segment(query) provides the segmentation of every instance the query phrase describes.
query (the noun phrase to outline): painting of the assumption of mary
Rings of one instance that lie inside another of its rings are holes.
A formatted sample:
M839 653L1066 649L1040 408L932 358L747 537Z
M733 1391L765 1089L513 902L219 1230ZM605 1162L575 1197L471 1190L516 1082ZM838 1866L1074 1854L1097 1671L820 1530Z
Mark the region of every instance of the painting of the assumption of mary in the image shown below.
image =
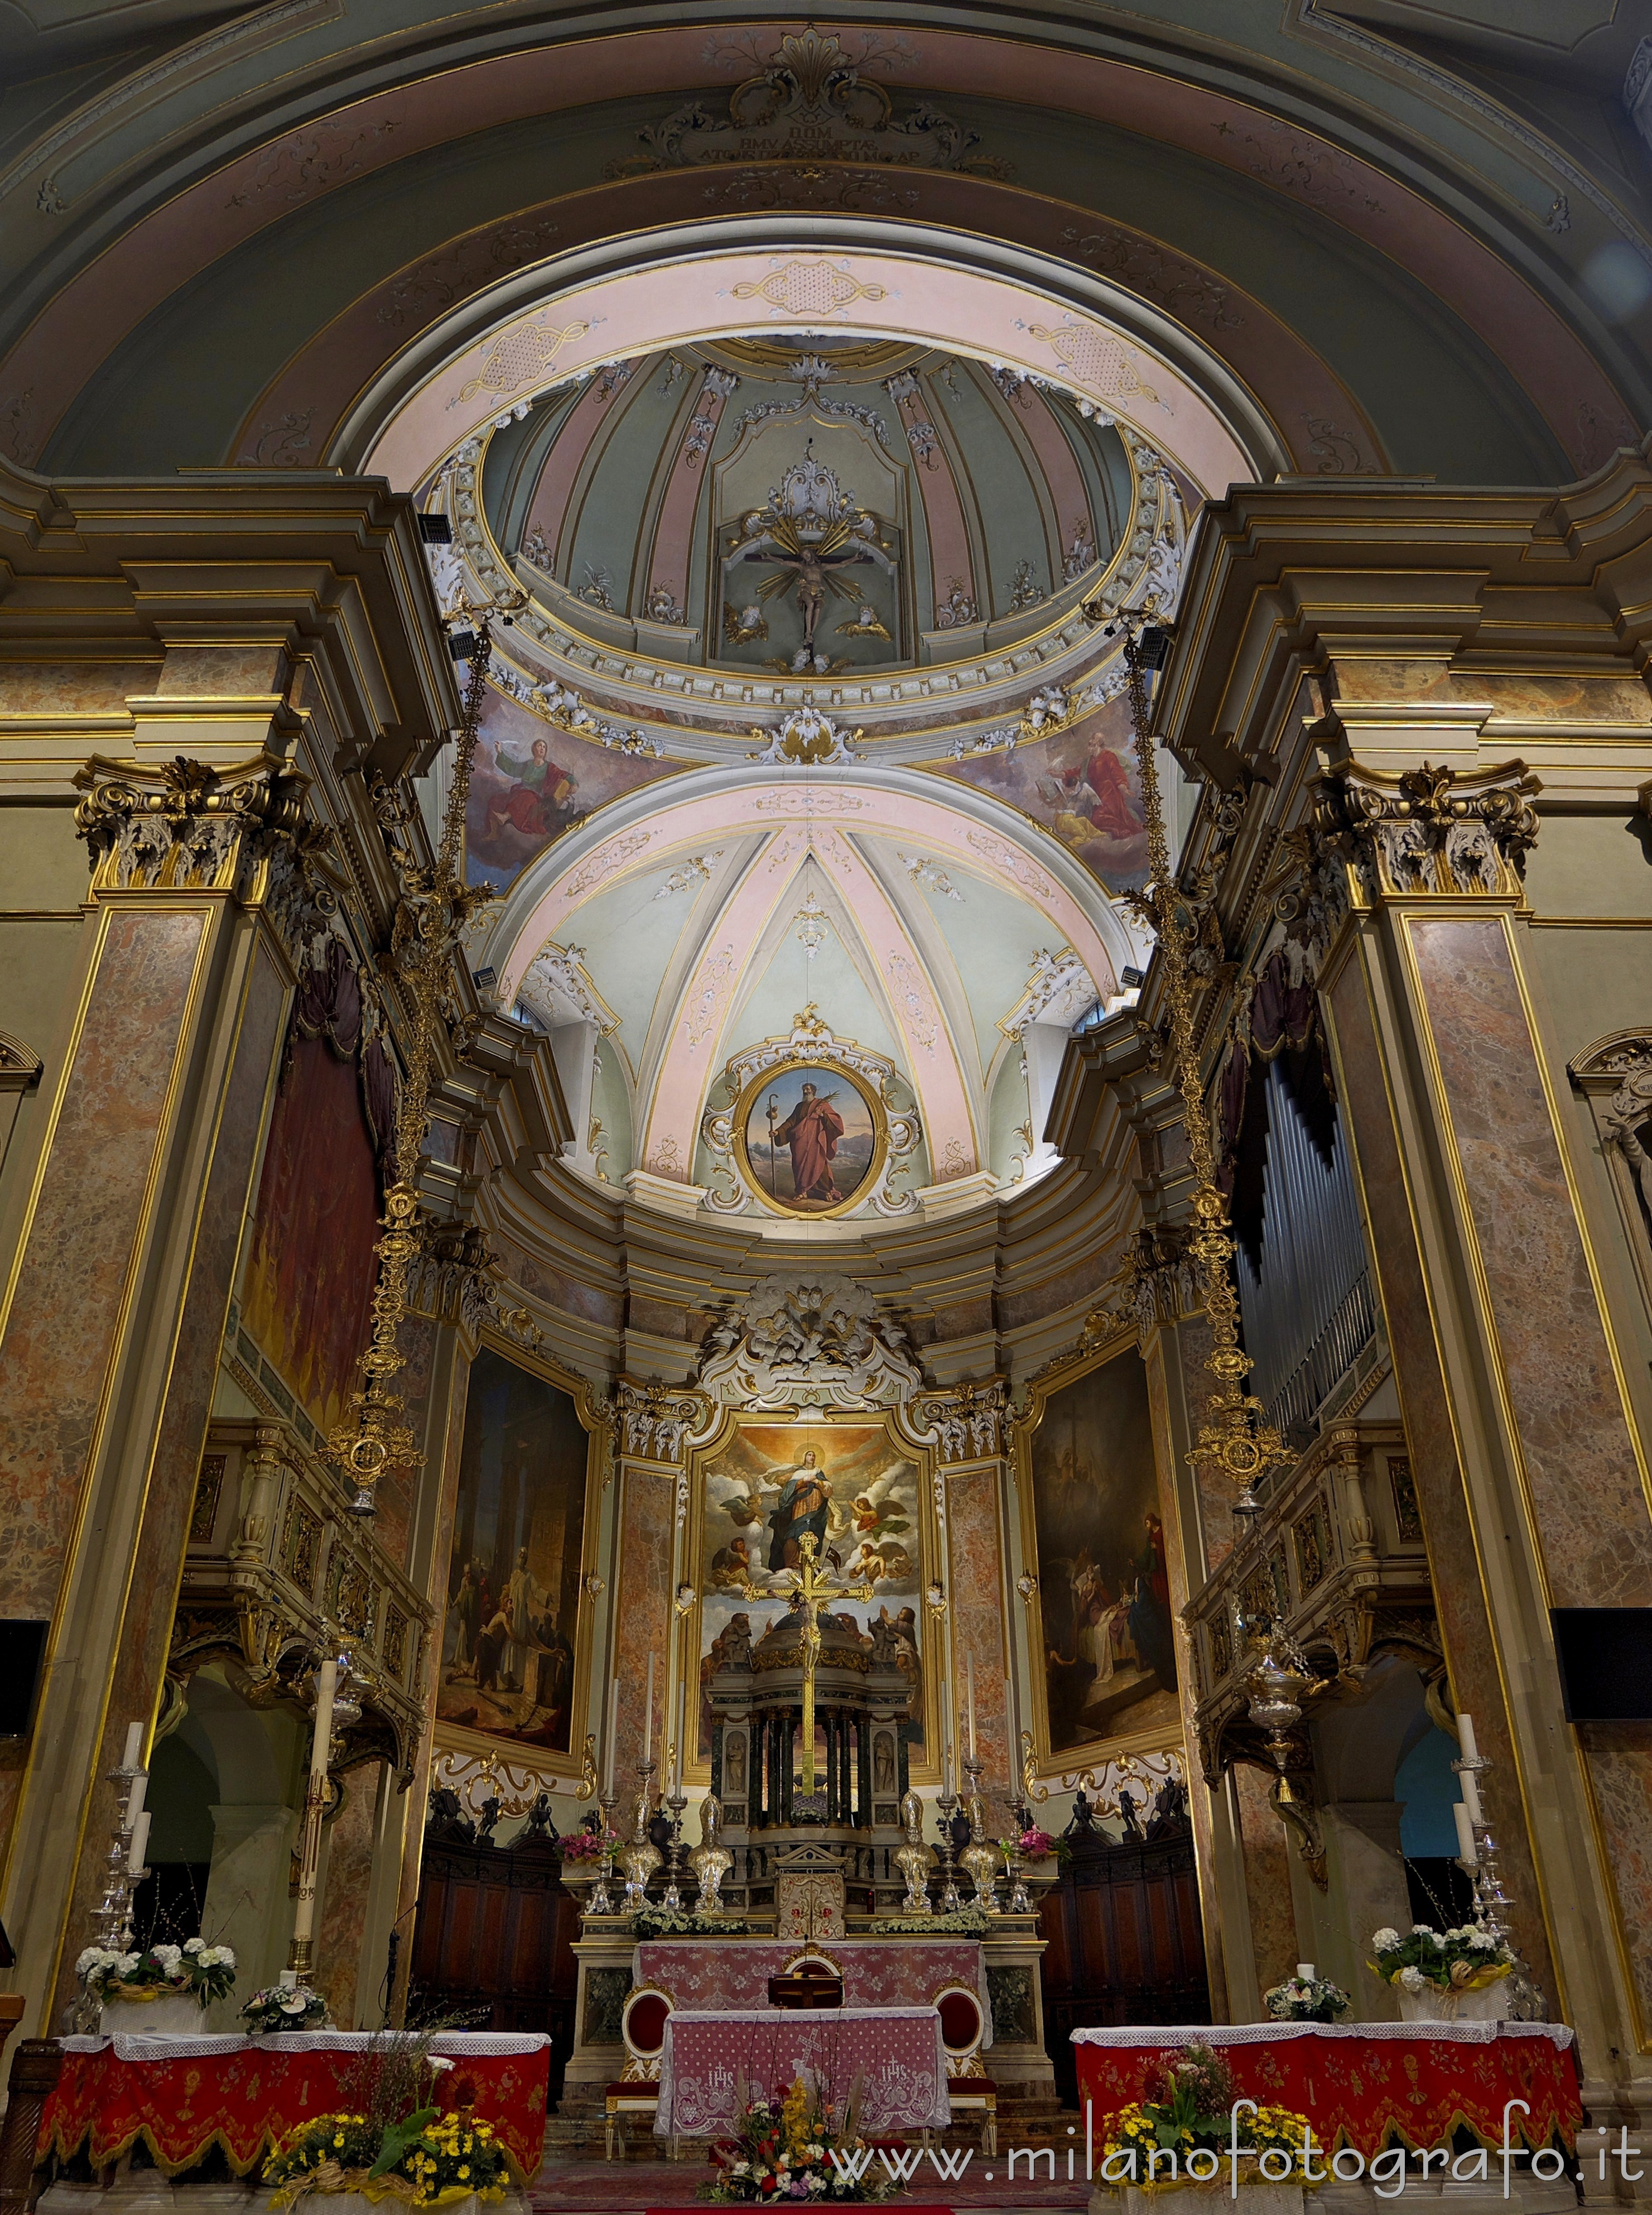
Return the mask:
M763 1080L749 1100L744 1128L744 1150L748 1172L763 1196L786 1211L805 1213L830 1211L852 1201L872 1172L877 1151L878 1132L871 1104L840 1067L791 1067Z
M576 1651L590 1442L572 1397L553 1383L484 1347L471 1366L443 1637L437 1721L557 1753L570 1752L577 1681Z
M1031 1472L1037 1540L1050 1754L1175 1723L1178 1714L1172 1612L1145 1371L1133 1351L1101 1365L1050 1395L1031 1441Z
M902 1736L910 1746L924 1744L920 1472L879 1424L798 1422L783 1425L743 1423L707 1470L701 1555L701 1752L709 1753L712 1721L708 1686L733 1638L757 1647L769 1632L786 1628L792 1604L790 1572L803 1564L805 1537L816 1541L817 1567L837 1587L872 1588L871 1600L844 1598L829 1603L830 1617L870 1655L875 1641L888 1643L914 1694Z

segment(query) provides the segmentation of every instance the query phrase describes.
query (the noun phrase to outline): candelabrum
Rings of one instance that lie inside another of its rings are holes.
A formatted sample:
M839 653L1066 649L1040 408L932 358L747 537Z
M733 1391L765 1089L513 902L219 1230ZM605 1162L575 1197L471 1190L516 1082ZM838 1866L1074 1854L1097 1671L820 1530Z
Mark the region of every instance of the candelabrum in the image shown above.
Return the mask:
M682 1816L687 1805L687 1795L682 1792L679 1776L674 1790L667 1795L665 1803L670 1811L670 1839L666 1871L667 1881L661 1905L669 1909L679 1909L682 1904L679 1881L686 1875L682 1840Z
M959 1857L975 1887L975 1905L988 1915L1000 1911L995 1886L1000 1853L984 1840L985 1821L983 1803L980 1795L980 1780L985 1766L972 1753L963 1761L970 1785L966 1802L972 1840Z
M1024 1856L1017 1846L1009 1855L1007 1874L1011 1887L1006 1912L1018 1915L1031 1915L1036 1911L1035 1905L1027 1889Z
M613 1812L617 1804L617 1795L614 1795L611 1788L599 1797L599 1805L602 1811L604 1845L598 1877L590 1894L584 1911L587 1916L609 1916L615 1911L609 1886L614 1873L614 1850L615 1838L613 1827Z
M635 1807L633 1837L621 1856L626 1878L621 1912L634 1913L646 1905L648 1881L660 1863L661 1856L647 1835L653 1812L652 1781L658 1765L647 1757L638 1763L639 1790Z
M1479 1777L1494 1765L1487 1757L1478 1756L1472 1759L1453 1760L1453 1770L1465 1779L1465 1800L1468 1807L1475 1850L1475 1862L1472 1873L1476 1904L1476 1920L1490 1936L1508 1948L1514 1963L1507 1981L1509 2001L1508 2020L1546 2022L1548 2014L1545 1997L1533 1980L1513 1944L1505 1911L1515 1903L1502 1884L1499 1851L1485 1813L1479 1789Z
M137 1887L150 1873L147 1867L132 1865L135 1823L132 1802L139 1781L148 1773L138 1763L128 1762L107 1774L119 1792L120 1806L104 1856L105 1870L101 1900L92 1914L95 1943L109 1951L125 1951L132 1938L132 1900ZM101 2004L95 1992L84 1984L70 2015L70 2030L79 2034L95 2033L101 2018Z
M952 1833L952 1825L959 1802L957 1795L949 1789L938 1796L937 1806L939 1831L943 1885L939 1902L939 1911L943 1914L954 1914L962 1911L963 1903L957 1882L956 1846Z

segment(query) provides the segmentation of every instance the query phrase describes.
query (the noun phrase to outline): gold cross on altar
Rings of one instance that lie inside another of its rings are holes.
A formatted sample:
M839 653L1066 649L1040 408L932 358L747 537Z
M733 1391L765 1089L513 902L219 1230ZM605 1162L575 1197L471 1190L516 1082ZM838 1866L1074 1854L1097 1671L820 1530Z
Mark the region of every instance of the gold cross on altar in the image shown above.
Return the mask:
M802 1606L805 1617L805 1664L803 1696L803 1787L805 1794L813 1794L816 1779L814 1734L815 1715L815 1672L822 1643L818 1610L834 1601L851 1598L868 1603L873 1596L873 1586L835 1586L815 1566L818 1543L812 1533L805 1533L798 1542L802 1567L782 1572L791 1581L793 1597ZM773 1589L746 1584L743 1595L753 1601L773 1597Z

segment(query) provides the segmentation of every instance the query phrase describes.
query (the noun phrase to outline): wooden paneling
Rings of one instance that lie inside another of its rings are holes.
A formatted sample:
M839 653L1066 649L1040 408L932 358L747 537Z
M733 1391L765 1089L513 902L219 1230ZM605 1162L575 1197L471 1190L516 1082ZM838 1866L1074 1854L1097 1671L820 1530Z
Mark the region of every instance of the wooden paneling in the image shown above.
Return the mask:
M1043 1962L1046 2035L1059 2091L1068 2104L1076 2100L1076 2075L1069 2034L1081 2027L1209 2022L1209 2003L1191 1831L1184 1827L1151 1838L1113 1844L1095 1830L1082 1826L1068 1834L1074 1856L1041 1905L1043 1934L1049 1943Z
M560 1883L560 1856L555 1844L535 1841L513 1849L426 1839L414 1933L409 2020L439 2018L466 2028L547 2032L552 2038L550 2099L560 2097L563 2069L572 2046L577 1967L572 1945L579 1932L578 1902Z

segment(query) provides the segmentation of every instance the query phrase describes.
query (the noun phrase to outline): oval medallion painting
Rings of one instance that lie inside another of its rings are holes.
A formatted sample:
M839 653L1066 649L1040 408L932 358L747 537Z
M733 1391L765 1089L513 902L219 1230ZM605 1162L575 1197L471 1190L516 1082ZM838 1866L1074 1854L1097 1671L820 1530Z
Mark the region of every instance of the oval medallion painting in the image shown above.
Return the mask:
M868 1186L881 1168L887 1141L886 1118L875 1093L855 1075L840 1066L798 1061L767 1071L745 1087L733 1116L738 1161L746 1180L766 1203L778 1212L796 1215L824 1215L847 1209L866 1196Z

